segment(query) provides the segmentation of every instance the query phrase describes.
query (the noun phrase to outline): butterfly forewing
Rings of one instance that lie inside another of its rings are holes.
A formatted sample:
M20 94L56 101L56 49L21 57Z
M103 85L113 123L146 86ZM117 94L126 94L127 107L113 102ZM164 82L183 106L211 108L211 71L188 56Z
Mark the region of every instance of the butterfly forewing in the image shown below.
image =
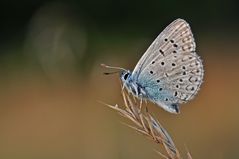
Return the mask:
M167 110L172 105L185 102L193 98L197 92L202 82L203 74L203 66L201 61L199 57L195 51L196 47L192 33L189 24L185 21L181 19L177 19L168 26L164 30L154 41L139 61L132 73L132 78L146 90L149 99L154 102L158 104Z

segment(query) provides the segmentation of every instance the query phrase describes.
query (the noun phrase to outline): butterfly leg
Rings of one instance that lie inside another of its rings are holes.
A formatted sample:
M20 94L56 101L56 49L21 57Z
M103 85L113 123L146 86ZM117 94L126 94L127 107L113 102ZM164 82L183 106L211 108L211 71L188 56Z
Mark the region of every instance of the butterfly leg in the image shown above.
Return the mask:
M122 88L122 92L124 90L125 86L123 83Z
M147 104L147 100L145 98L144 100L145 104Z
M141 97L140 100L140 112L142 109L143 99Z
M135 103L136 103L136 99L134 95L132 95Z

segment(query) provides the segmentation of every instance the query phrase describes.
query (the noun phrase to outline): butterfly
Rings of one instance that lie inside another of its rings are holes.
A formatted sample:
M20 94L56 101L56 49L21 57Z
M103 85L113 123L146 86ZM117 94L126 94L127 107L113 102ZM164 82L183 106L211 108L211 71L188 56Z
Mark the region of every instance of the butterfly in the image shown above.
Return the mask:
M163 30L153 42L140 59L132 72L123 68L104 65L105 67L119 69L120 70L120 78L123 84L123 86L129 92L141 100L148 100L163 108L165 110L171 113L180 113L179 105L187 102L194 98L198 92L203 81L204 71L202 61L196 52L196 44L192 32L188 23L182 19L176 19Z

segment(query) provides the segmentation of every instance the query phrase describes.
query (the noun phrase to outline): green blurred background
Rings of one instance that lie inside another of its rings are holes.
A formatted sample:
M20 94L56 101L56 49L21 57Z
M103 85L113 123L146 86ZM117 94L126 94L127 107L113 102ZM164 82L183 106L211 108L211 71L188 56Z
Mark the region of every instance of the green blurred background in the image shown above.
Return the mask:
M235 159L239 158L238 146L239 142L239 106L238 102L239 92L239 1L227 0L206 0L196 1L184 0L180 1L152 0L142 1L136 0L128 1L92 0L84 1L70 0L53 1L47 0L24 1L0 0L0 7L0 145L0 158L7 159L129 159L161 158L153 149L159 150L158 146L125 126L121 122L128 122L117 114L97 101L102 101L112 104L122 104L119 80L117 76L105 76L101 73L106 70L99 67L100 63L125 67L132 70L135 65L146 49L160 32L171 22L177 18L182 18L190 22L196 41L198 54L202 57L205 68L205 80L199 93L194 100L182 106L180 115L172 115L149 103L149 109L170 133L181 153L185 155L185 144L194 158Z

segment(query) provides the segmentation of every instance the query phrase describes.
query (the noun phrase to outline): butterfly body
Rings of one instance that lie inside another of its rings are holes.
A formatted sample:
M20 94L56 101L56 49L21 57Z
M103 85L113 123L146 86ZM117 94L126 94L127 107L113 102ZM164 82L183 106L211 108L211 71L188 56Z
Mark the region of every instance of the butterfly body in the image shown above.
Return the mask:
M144 87L142 86L136 81L132 78L132 73L128 70L126 71L122 71L121 76L120 74L120 78L123 83L123 88L125 87L126 89L136 97L142 99L144 99L148 97L146 92L145 91Z
M184 19L178 19L174 21L163 30L149 47L141 58L132 72L125 70L120 74L120 78L122 82L124 87L131 93L135 96L140 99L145 99L150 101L156 104L164 109L169 112L174 113L179 113L179 105L187 102L192 99L196 95L199 90L203 80L204 71L201 59L196 53L196 45L189 25Z

